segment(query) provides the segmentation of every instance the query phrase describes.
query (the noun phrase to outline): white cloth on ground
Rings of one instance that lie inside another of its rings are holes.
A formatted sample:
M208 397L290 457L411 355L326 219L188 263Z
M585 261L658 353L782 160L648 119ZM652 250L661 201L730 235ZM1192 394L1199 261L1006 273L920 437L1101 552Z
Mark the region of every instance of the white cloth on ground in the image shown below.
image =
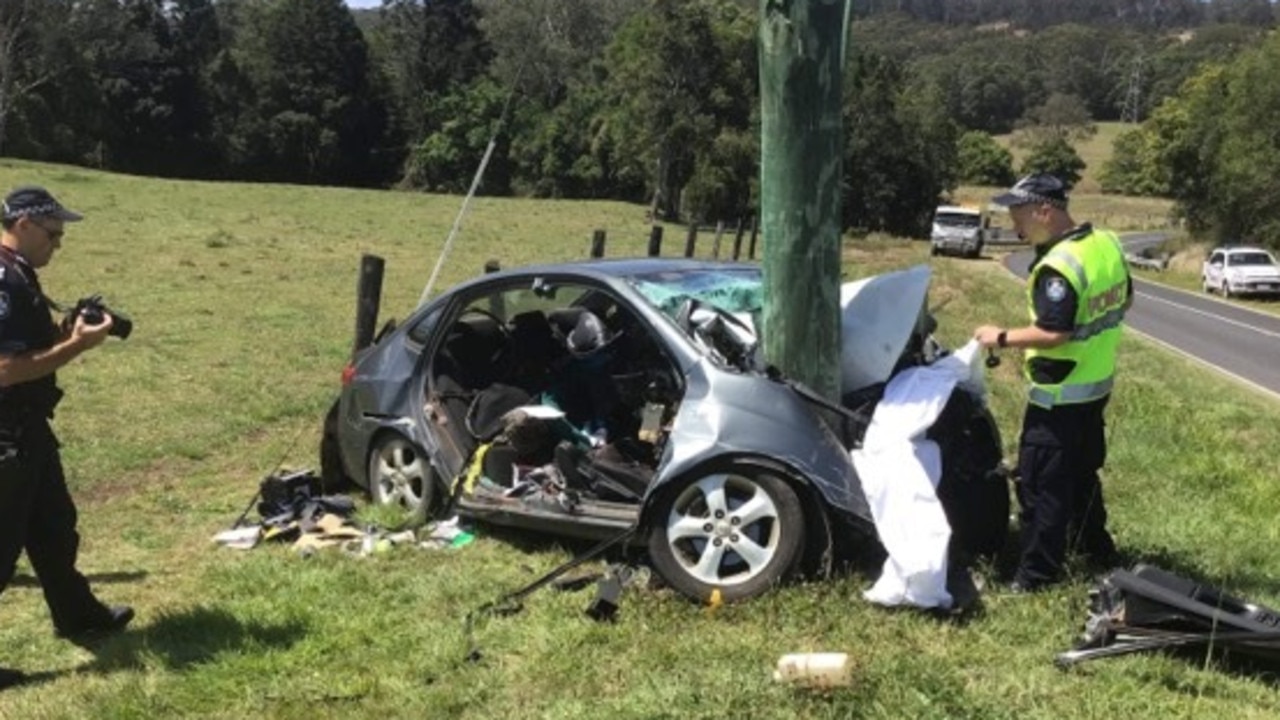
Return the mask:
M953 600L946 588L948 546L952 532L936 492L942 469L939 447L924 436L939 416L957 383L981 393L982 370L979 364L980 348L973 340L962 349L930 365L911 368L896 375L886 387L884 396L877 406L860 449L852 451L852 459L866 495L877 532L888 554L879 580L863 595L868 601L886 606L951 607Z

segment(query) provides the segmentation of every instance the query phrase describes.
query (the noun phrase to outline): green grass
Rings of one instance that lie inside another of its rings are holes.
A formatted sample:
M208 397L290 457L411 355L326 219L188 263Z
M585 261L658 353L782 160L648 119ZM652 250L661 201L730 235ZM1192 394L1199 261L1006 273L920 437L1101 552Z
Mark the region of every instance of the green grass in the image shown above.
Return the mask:
M455 197L336 189L160 181L0 160L0 185L42 182L89 219L73 228L43 279L47 292L62 300L97 291L136 320L135 336L84 357L59 374L68 395L58 414L67 467L81 509L82 567L105 600L135 604L140 615L129 633L106 642L94 654L53 638L44 604L25 564L0 601L0 664L47 674L39 684L0 693L0 718L696 717L843 718L1275 717L1280 708L1271 680L1181 658L1146 655L1103 661L1063 674L1050 661L1081 631L1089 579L1081 572L1057 591L1021 600L988 593L983 611L962 624L877 609L859 599L869 580L859 575L781 589L755 601L708 611L660 590L629 590L616 625L598 625L582 615L590 593L539 592L518 616L487 619L476 626L484 661L466 664L462 620L469 611L566 560L574 548L480 528L477 542L456 551L397 550L361 560L333 551L305 559L274 545L242 553L215 548L208 538L236 518L262 476L278 465L315 466L320 417L334 394L350 340L359 254L372 251L388 259L383 315L403 316L416 302L461 200ZM1122 373L1110 416L1111 455L1105 478L1115 534L1124 548L1273 606L1280 605L1278 461L1280 410L1228 381L1129 335L1122 346ZM492 256L505 265L583 256L593 228L608 228L613 254L639 254L648 240L643 208L624 204L480 199L474 205L440 287L470 277ZM1020 288L994 261L936 260L933 290L945 341L959 344L980 322L1018 323L1024 306ZM847 651L857 664L855 686L829 693L799 691L770 681L770 669L780 654L812 650ZM927 244L871 237L846 244L849 277L928 261ZM1013 355L991 375L991 399L1012 455L1022 398Z
M1098 180L1098 174L1111 154L1115 138L1130 127L1126 124L1115 122L1097 123L1097 132L1092 136L1076 143L1074 147L1086 164L1082 177L1071 193L1071 214L1076 220L1119 231L1158 230L1172 227L1174 221L1172 216L1173 202L1162 198L1141 198L1102 194ZM960 186L953 194L953 200L958 203L976 206L985 206L988 200L1005 188L974 186ZM1013 135L996 136L997 141L1014 155L1013 167L1018 169L1027 149L1013 144ZM996 212L993 225L1004 228L1011 227L1006 214Z
M1076 152L1086 164L1081 179L1074 188L1079 193L1091 194L1100 192L1100 185L1098 177L1106 160L1111 156L1115 139L1124 132L1136 126L1131 124L1118 122L1096 122L1097 131L1094 135L1073 143ZM995 140L1013 153L1013 167L1017 169L1028 152L1027 148L1014 144L1014 134L998 135Z

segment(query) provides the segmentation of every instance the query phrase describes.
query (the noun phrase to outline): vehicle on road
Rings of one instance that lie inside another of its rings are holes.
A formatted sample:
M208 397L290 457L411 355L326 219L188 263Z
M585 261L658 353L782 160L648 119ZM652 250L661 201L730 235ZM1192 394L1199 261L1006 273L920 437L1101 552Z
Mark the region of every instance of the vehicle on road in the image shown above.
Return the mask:
M366 489L377 504L397 506L420 521L445 514L565 536L605 539L636 529L631 549L641 551L664 582L691 598L704 600L717 588L726 601L751 597L800 572L818 573L840 555L878 546L865 494L851 460L887 380L898 370L935 361L948 352L932 338L933 321L926 308L927 268L918 295L898 291L894 274L871 279L892 291L855 295L846 304L846 323L864 314L879 329L891 318L894 332L860 338L865 372L848 374L843 403L828 402L761 363L757 334L763 294L761 269L756 265L656 258L589 261L521 268L484 275L440 294L358 353L343 373L343 387L325 423L321 471L329 482L345 478ZM1006 538L1009 500L998 431L981 397L957 388L929 435L941 446L944 472L937 491L953 527L952 556L967 558L997 552Z
M979 209L960 206L943 205L936 208L933 219L930 240L932 255L954 254L969 258L979 258L984 246L990 241L993 230L990 226L990 218Z
M1202 287L1205 292L1218 292L1225 298L1235 295L1268 296L1273 297L1280 296L1280 266L1272 253L1263 248L1246 246L1232 246L1213 249L1202 265Z

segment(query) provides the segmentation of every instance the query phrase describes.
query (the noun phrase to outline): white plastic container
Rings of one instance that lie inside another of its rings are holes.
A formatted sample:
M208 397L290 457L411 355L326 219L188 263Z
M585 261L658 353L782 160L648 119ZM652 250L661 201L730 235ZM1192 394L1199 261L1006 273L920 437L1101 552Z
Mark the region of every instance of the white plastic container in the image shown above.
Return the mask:
M773 678L778 681L818 688L829 688L849 686L852 681L852 667L847 653L802 653L784 655L779 659Z

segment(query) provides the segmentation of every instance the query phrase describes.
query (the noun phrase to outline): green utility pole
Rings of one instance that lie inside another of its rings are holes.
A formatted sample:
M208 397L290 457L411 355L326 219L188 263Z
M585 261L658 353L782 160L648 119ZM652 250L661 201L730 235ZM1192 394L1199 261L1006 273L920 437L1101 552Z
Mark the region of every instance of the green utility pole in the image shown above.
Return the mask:
M842 76L849 0L761 0L759 46L762 123L761 218L765 288L763 329L766 359L790 377L805 383L829 399L838 400L840 389L840 334L839 301L841 240L842 128Z

